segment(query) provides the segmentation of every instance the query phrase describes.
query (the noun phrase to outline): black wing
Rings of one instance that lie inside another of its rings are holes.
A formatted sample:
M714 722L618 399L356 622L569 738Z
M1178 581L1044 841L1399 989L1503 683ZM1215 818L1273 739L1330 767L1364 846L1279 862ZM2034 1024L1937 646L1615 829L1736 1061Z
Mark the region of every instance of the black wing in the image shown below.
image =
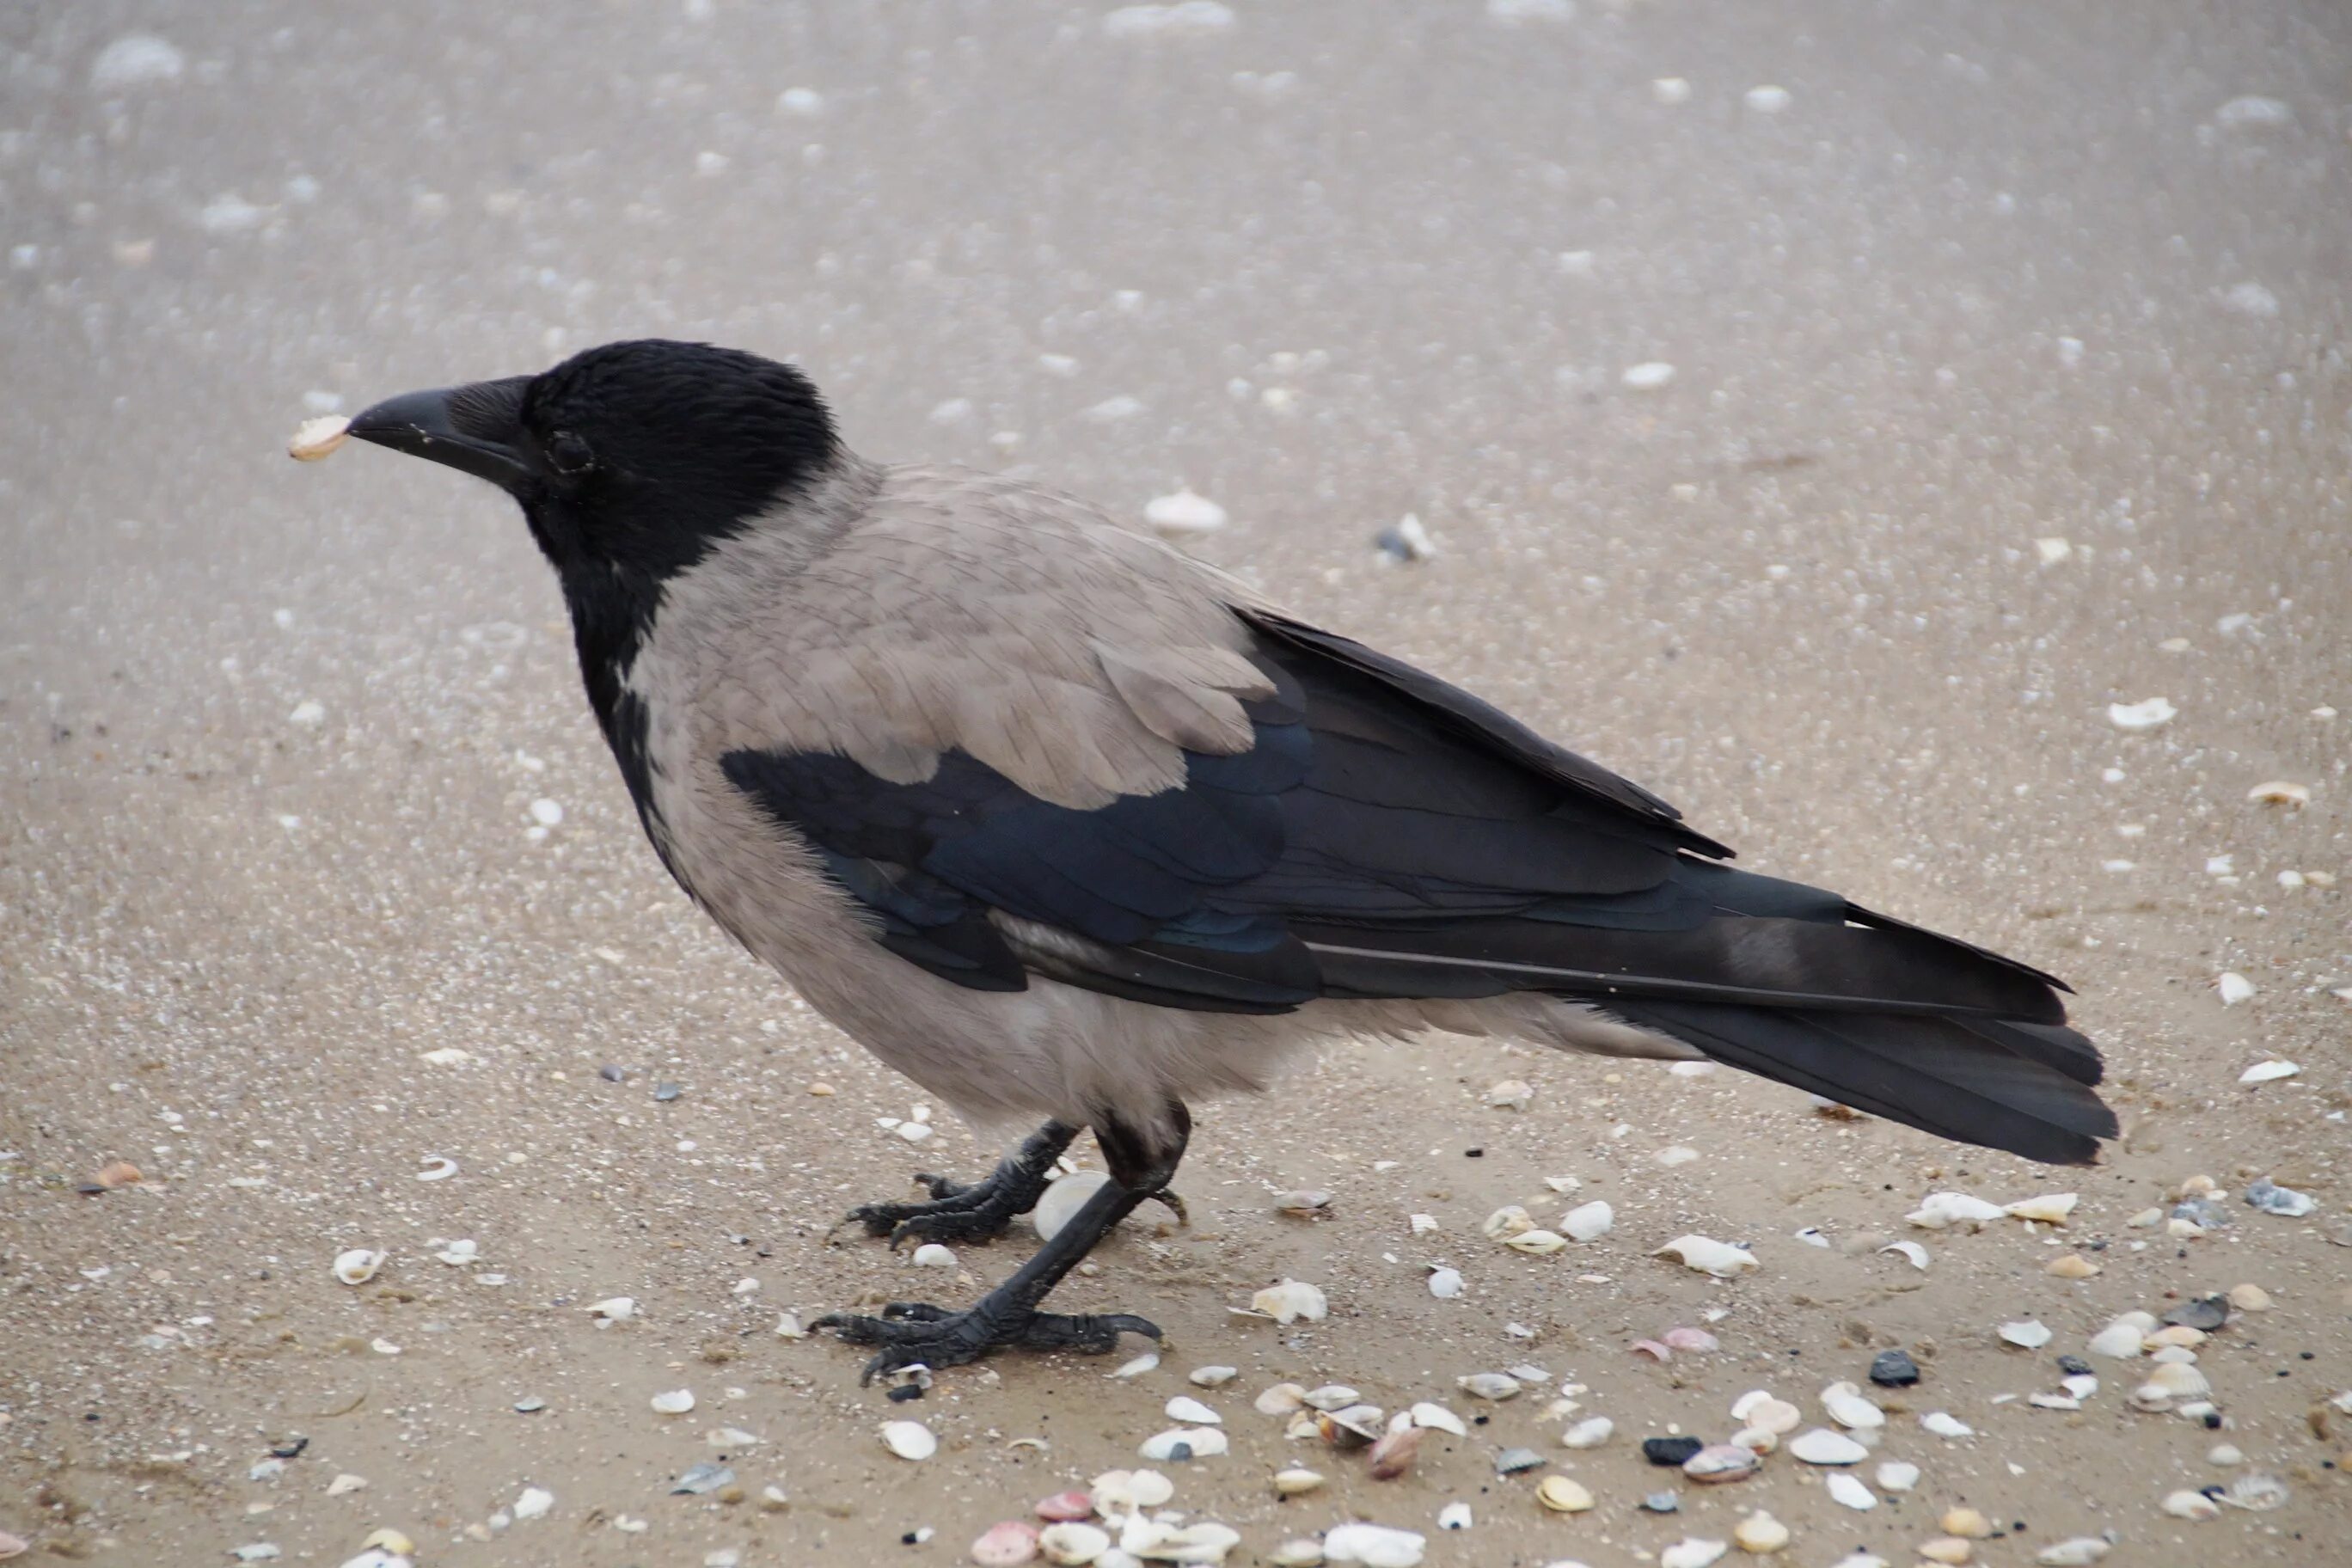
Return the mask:
M839 882L877 916L883 943L936 974L975 989L1022 989L1033 973L1162 1006L1278 1013L1318 998L1463 998L1532 990L1586 1000L1740 1066L1952 1136L2052 1158L2082 1158L2114 1121L2084 1086L2099 1079L2097 1052L2063 1024L2056 980L2011 960L1869 913L1834 894L1716 864L1727 849L1683 825L1673 806L1452 686L1347 639L1272 616L1252 615L1255 661L1277 690L1248 707L1256 743L1235 757L1188 753L1184 787L1082 812L1040 801L961 752L920 784L891 784L838 754L744 750L722 760L728 778L815 847Z

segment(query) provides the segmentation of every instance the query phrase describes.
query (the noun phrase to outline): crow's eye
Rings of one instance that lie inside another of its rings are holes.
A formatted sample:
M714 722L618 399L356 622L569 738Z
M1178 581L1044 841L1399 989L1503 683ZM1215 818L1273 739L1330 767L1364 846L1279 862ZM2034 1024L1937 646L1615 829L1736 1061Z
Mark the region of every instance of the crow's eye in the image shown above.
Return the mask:
M583 473L594 465L594 453L585 439L571 430L557 430L548 437L544 448L551 467L558 473L569 477Z

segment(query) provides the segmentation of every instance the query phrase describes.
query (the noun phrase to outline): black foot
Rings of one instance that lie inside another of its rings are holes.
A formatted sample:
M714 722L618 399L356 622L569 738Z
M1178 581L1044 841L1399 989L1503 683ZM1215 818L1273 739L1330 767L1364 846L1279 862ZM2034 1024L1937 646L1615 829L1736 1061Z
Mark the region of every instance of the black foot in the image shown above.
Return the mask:
M835 1313L818 1319L811 1327L831 1330L847 1342L882 1347L861 1373L861 1384L899 1368L919 1363L934 1369L969 1363L996 1349L1066 1350L1098 1355L1114 1351L1123 1331L1160 1341L1162 1331L1148 1320L1129 1314L1069 1315L992 1307L985 1300L971 1310L954 1312L926 1303L894 1302L886 1306L880 1318Z
M866 1204L850 1211L842 1223L861 1225L870 1237L887 1237L894 1249L906 1242L978 1242L1003 1235L1013 1219L1033 1208L1045 1184L1016 1168L1001 1167L982 1182L967 1186L931 1173L918 1173L915 1180L933 1194L930 1202Z

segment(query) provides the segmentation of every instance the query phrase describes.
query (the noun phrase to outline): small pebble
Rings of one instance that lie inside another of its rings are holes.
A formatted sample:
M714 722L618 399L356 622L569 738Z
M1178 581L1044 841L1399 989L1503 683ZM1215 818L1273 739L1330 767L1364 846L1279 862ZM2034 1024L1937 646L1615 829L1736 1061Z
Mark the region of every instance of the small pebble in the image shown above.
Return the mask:
M1639 1506L1645 1511L1659 1514L1672 1514L1679 1511L1680 1506L1679 1493L1672 1490L1661 1490L1645 1494Z
M651 1406L655 1412L664 1415L677 1415L690 1412L696 1405L696 1397L689 1390L679 1389L658 1394L652 1397Z
M1643 1456L1651 1465L1664 1468L1680 1468L1706 1446L1701 1438L1687 1435L1649 1437L1643 1440L1642 1446Z
M1792 1536L1789 1528L1768 1512L1759 1510L1748 1516L1734 1530L1734 1542L1740 1549L1752 1554L1763 1555L1779 1552L1788 1545Z
M1438 1268L1432 1272L1427 1281L1427 1287L1432 1296L1441 1300L1452 1300L1460 1297L1465 1288L1464 1276L1453 1268Z
M1915 1385L1920 1381L1920 1371L1913 1358L1906 1351L1895 1349L1880 1352L1873 1358L1868 1375L1871 1383L1886 1387L1904 1387Z

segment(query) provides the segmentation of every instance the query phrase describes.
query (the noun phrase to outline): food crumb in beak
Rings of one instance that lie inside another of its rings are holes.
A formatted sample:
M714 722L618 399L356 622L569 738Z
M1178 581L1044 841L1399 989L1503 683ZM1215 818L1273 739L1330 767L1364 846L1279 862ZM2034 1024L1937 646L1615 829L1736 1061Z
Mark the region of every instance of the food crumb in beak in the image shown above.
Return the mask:
M289 442L289 454L297 460L308 462L320 460L331 454L347 440L351 421L346 416L328 416L305 420L298 428Z

